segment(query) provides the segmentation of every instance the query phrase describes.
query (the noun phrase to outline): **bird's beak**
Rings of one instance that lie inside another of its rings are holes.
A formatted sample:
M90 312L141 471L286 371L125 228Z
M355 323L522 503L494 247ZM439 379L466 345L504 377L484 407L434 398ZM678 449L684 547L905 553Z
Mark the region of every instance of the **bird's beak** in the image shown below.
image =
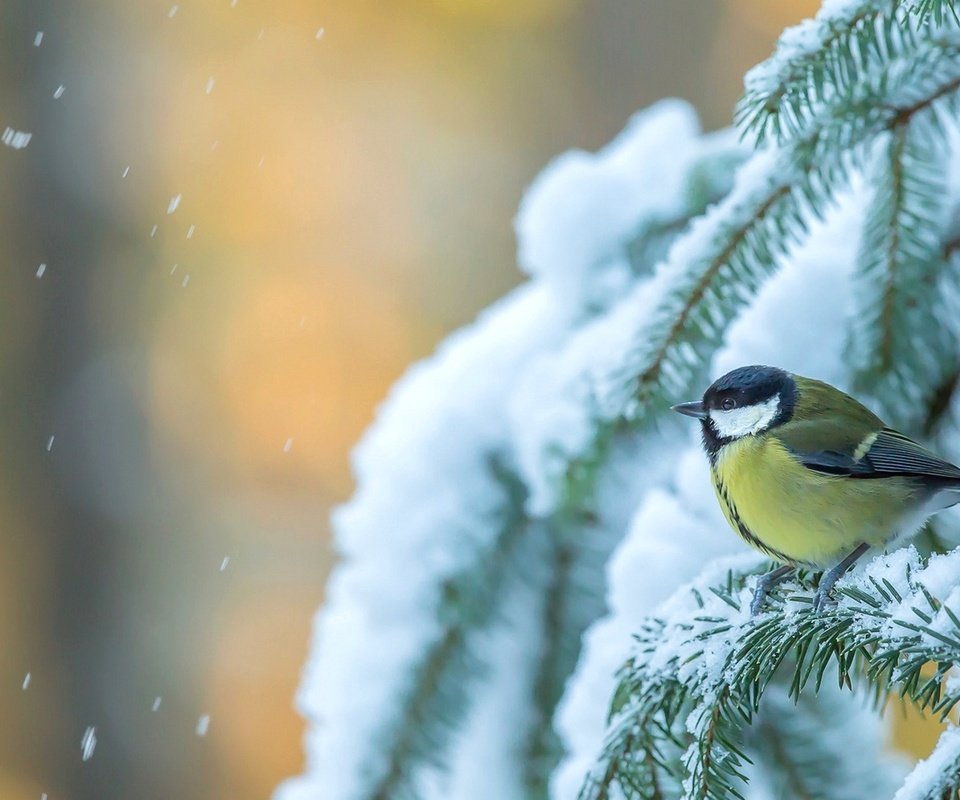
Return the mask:
M701 401L693 401L672 406L672 410L678 413L695 418L703 419L707 417L708 413L704 405Z

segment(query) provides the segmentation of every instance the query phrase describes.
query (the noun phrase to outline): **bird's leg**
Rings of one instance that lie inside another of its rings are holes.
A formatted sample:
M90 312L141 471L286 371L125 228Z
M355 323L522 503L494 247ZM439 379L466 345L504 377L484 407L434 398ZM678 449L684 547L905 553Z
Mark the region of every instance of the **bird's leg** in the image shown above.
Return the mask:
M756 616L761 610L767 595L772 588L779 582L788 576L795 568L791 565L783 565L759 577L756 586L750 608L751 616Z
M835 584L844 574L870 547L866 543L862 543L836 565L823 573L813 600L813 610L818 613L824 609L829 599L829 594Z

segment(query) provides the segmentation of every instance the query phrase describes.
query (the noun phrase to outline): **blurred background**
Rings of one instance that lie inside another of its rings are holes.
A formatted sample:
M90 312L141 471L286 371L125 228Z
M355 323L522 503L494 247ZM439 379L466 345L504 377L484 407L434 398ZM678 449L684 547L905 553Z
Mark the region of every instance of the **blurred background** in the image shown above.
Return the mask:
M780 29L816 11L816 0L348 0L324 3L301 0L5 0L0 7L0 129L33 134L25 148L0 145L0 798L265 799L280 780L300 770L302 723L292 705L314 613L334 558L328 537L327 511L351 493L348 453L390 385L409 363L518 282L511 221L524 187L551 157L570 147L597 148L616 134L633 111L667 95L693 100L709 130L729 123L745 69L767 56ZM95 726L96 748L83 762L81 740Z

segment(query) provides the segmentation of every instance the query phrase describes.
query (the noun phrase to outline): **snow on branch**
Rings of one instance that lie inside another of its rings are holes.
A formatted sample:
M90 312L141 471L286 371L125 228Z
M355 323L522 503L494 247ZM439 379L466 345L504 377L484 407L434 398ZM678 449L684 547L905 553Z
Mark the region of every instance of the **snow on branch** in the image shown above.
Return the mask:
M815 17L786 30L781 36L772 57L746 73L744 94L737 107L735 118L744 135L753 135L758 145L769 139L780 142L802 135L827 104L840 104L854 92L862 81L888 70L892 61L915 48L919 39L930 36L930 27L943 31L954 31L960 26L953 0L924 0L919 4L910 0L827 0Z
M690 175L715 154L743 155L728 135L701 137L695 111L681 100L664 100L633 116L621 133L596 153L572 150L555 159L533 182L520 205L516 221L519 265L529 276L547 281L555 290L558 301L573 301L586 311L600 312L630 286L638 272L650 271L651 262L628 257L628 247L639 251L656 231L681 225L726 193L727 185L703 193L704 197L690 197L697 186L691 186Z
M664 461L671 464L671 472L643 494L624 539L611 558L607 571L609 613L586 634L583 655L558 711L558 724L568 754L554 777L552 796L558 800L572 800L600 752L605 728L604 713L614 689L614 674L623 660L637 622L667 598L680 583L693 579L708 560L744 550L739 538L730 535L715 499L696 430L685 429L686 438L671 437L669 449L651 450L649 433L644 437L643 472ZM843 365L844 341L835 332L844 328L852 299L851 280L863 217L863 190L839 199L838 207L822 222L813 222L807 238L790 252L747 310L728 329L723 348L717 353L710 371L714 376L746 363L775 363L800 374L815 375L843 387L849 375ZM858 715L861 737L874 728ZM673 461L664 456L672 450Z
M945 23L948 19L948 15L955 23L960 24L960 16L956 7L955 0L918 0L913 4L912 9L917 16L922 20L932 19L936 25L940 25Z
M938 277L944 268L943 245L947 229L950 200L943 163L947 154L941 142L915 124L899 125L890 132L873 167L869 184L876 188L869 207L858 279L856 322L851 335L851 363L856 371L855 387L862 393L868 392L879 401L888 421L916 430L935 392L941 387L955 365L957 348L950 326L930 323L931 309L936 319L947 319L950 294L944 293Z
M500 603L526 552L525 488L513 473L514 454L505 409L517 384L535 360L562 346L586 314L603 312L604 297L562 292L567 280L604 282L613 273L616 286L637 276L627 246L663 224L698 212L689 210L688 177L716 147L710 138L702 144L690 106L673 101L636 116L628 135L575 170L577 180L593 187L577 212L585 216L575 228L562 208L551 217L551 183L568 183L570 165L562 160L530 195L519 223L522 242L577 240L591 220L621 215L623 171L635 173L646 191L636 193L630 217L606 233L621 239L583 250L563 268L578 273L575 279L545 275L487 311L473 327L452 337L431 360L413 369L398 385L354 456L358 493L334 517L336 540L344 561L330 581L327 603L317 619L315 653L308 665L299 703L313 724L308 734L308 772L282 787L281 798L314 797L320 790L325 800L417 795L431 766L446 763L450 742L469 716L471 691L490 659L482 633L501 614ZM660 157L664 140L685 155L674 164Z
M679 591L639 628L634 655L624 666L611 708L610 731L601 759L588 778L580 797L584 800L607 798L615 787L627 795L656 796L659 784L681 788L685 797L712 800L741 796L745 783L743 733L758 712L764 692L782 669L792 698L798 698L806 691L818 692L824 679L837 680L842 687L866 682L882 697L889 689L944 718L960 700L960 684L944 684L944 677L960 660L960 587L955 584L960 567L960 550L932 558L925 565L912 547L879 557L838 584L839 605L824 614L811 611L811 586L793 584L779 594L780 606L757 617L750 617L751 574L756 568L756 556L712 564L697 581ZM935 674L926 677L921 670L928 661L936 664ZM960 781L960 774L946 772L941 781Z
M502 418L491 410L503 405L506 394L533 353L562 338L566 325L565 315L557 314L550 292L528 286L484 314L474 327L453 337L430 362L414 368L400 383L354 456L359 489L350 503L337 511L333 523L344 562L330 580L325 606L317 618L315 655L308 663L298 702L313 723L308 733L308 774L287 783L278 796L291 798L324 796L325 800L397 796L412 792L417 765L436 756L467 710L466 690L480 669L471 634L491 622L509 563L525 533L522 487L511 477Z
M909 775L903 785L894 796L892 800L940 800L955 797L960 789L960 732L952 726L941 735L931 756L919 763Z

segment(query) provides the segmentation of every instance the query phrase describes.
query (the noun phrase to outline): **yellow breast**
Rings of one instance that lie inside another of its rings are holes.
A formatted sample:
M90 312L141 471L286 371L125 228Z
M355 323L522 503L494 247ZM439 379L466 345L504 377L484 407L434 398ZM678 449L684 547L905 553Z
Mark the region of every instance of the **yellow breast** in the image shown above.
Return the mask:
M774 436L747 436L722 447L712 467L713 484L723 511L732 528L754 547L782 562L822 567L834 564L863 541L874 546L882 545L899 532L901 520L888 514L893 499L895 508L906 508L912 504L914 490L904 481L888 479L861 480L823 474L804 467Z

